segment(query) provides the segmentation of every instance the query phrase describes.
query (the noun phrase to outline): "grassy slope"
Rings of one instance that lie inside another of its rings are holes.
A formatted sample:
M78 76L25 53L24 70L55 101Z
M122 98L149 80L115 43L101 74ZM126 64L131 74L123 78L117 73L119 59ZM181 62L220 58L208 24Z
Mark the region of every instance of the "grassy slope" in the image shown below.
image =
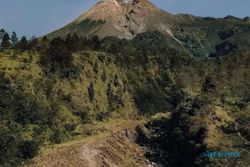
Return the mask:
M11 56L17 54L12 51L7 51L9 52L1 53L0 60L0 66L1 72L4 72L4 75L13 81L14 83L19 81L18 79L25 81L24 85L24 89L27 89L27 91L37 91L32 89L36 89L36 81L40 80L40 86L47 86L45 87L53 86L51 91L54 93L60 93L61 96L69 96L72 101L72 107L77 107L78 105L82 105L85 107L93 107L94 105L98 105L99 110L103 112L107 112L107 103L106 91L108 87L108 84L110 84L115 94L120 92L125 100L129 101L129 95L124 88L124 83L122 82L127 82L127 79L122 69L119 69L114 62L112 57L107 56L105 53L91 52L85 52L74 55L74 63L77 67L79 71L79 76L68 79L61 78L59 74L52 74L46 76L42 68L39 64L39 55L35 53L22 53L15 58ZM95 101L91 103L88 97L88 89L90 82L93 82L96 95ZM106 78L102 78L104 74ZM51 84L49 80L52 82ZM63 99L61 99L63 103ZM91 109L92 111L95 109Z
M12 53L12 51L0 52L0 64L1 80L5 80L9 83L7 89L2 87L5 91L0 92L5 95L1 97L1 103L5 103L9 107L4 108L1 112L0 126L2 135L7 135L12 133L19 136L16 144L11 144L14 150L10 155L6 153L4 161L8 162L4 166L15 166L19 161L12 161L19 154L16 149L23 141L37 141L40 143L62 142L78 135L90 135L94 132L85 128L84 124L98 120L100 121L111 117L114 118L120 117L127 118L131 118L135 116L136 110L135 105L130 95L123 85L127 79L122 70L114 64L113 59L104 53L94 52L86 52L74 54L74 63L76 64L78 75L67 79L62 77L57 73L50 73L47 76L39 63L39 54L33 53ZM94 89L94 95L93 100L89 98L89 89L90 83L93 83ZM112 100L108 99L107 94L108 88L112 93ZM16 127L11 125L16 123ZM12 55L18 56L13 58ZM6 140L7 136L2 139ZM120 103L116 103L118 99ZM12 123L7 123L9 121Z
M133 166L138 165L138 163L143 163L143 161L135 161L136 158L129 154L135 151L143 155L143 150L139 150L138 145L131 143L127 143L126 136L123 136L123 139L119 138L115 139L122 132L126 130L133 131L135 127L141 121L129 120L123 120L118 119L114 120L111 120L94 124L86 124L84 128L89 129L95 133L89 136L82 136L75 139L59 145L52 145L43 149L37 157L30 162L30 164L26 164L26 166L32 166L41 167L49 165L54 167L59 166L67 166L69 165L73 166L84 165L88 166L88 162L94 160L92 156L93 151L98 151L98 155L93 155L96 159L95 160L96 166L102 166L100 157L96 157L99 155L107 156L107 162L109 157L112 163L118 164L122 163L124 165L133 163ZM120 147L128 147L129 149L127 153L128 157L122 153L126 150L119 150ZM90 149L87 156L85 154L85 149ZM108 145L108 144L112 138L112 143L111 143L114 147ZM119 161L116 161L116 158L119 158ZM101 143L100 148L98 145ZM68 154L72 154L69 157Z
M79 24L73 23L71 23L62 28L47 35L50 39L57 37L66 37L67 34L71 34L76 33L81 36L91 37L95 35L95 31L97 31L100 26L105 23L102 21L93 21L86 19Z
M208 20L205 18L194 17L194 16L177 15L176 18L179 23L174 34L175 34L176 38L183 42L185 47L189 49L194 55L199 57L202 56L208 56L213 53L216 53L216 47L221 44L227 41L228 42L236 45L239 48L237 49L245 51L248 48L250 43L249 38L249 26L250 26L249 22L245 22L241 20L219 19L212 19Z
M210 150L216 148L223 149L238 150L243 148L249 150L247 145L243 143L249 141L247 133L249 107L249 85L247 81L250 79L249 66L249 53L228 56L220 60L212 59L195 59L171 52L163 52L159 54L153 54L155 46L151 46L152 53L143 52L137 55L115 55L99 52L88 51L74 54L74 63L77 68L77 74L75 74L68 79L61 77L59 73L49 73L46 75L44 71L37 61L39 60L38 55L33 53L23 53L15 58L10 57L12 54L7 52L1 53L1 68L4 73L4 78L12 82L11 88L16 89L21 85L21 93L25 92L45 108L52 106L50 110L40 110L46 114L49 111L55 112L53 124L43 130L39 137L46 142L51 142L50 138L54 135L55 131L59 129L62 136L62 140L69 140L73 136L85 134L88 135L92 132L87 130L82 123L86 123L103 118L134 117L138 108L142 113L157 112L171 112L173 108L168 102L174 95L169 89L174 87L183 91L193 98L201 96L206 102L198 114L191 117L189 128L195 131L205 124L208 131L207 135L204 141ZM107 96L108 82L111 86L113 93L122 99L124 105L112 106L113 110L111 112ZM22 127L21 135L25 139L35 138L37 123L28 123ZM206 92L202 91L203 84L208 76L212 79L216 86L214 89ZM94 102L89 99L88 89L91 81L94 83L95 95ZM227 134L222 128L229 127L233 123L239 130L235 132ZM6 117L15 119L15 115L11 111ZM102 78L104 72L106 73L106 77ZM243 159L246 163L248 159ZM128 64L124 63L128 60ZM241 136L237 136L239 132Z

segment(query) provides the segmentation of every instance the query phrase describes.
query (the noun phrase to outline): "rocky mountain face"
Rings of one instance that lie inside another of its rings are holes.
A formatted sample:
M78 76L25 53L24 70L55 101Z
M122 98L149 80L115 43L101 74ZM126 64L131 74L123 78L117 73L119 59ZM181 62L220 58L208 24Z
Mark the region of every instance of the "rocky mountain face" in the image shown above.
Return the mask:
M148 0L103 0L95 5L85 13L68 25L60 30L56 31L49 35L53 37L56 36L60 36L65 33L61 32L73 33L75 32L81 35L88 36L97 35L102 38L108 36L115 36L119 38L123 38L130 39L134 37L138 34L148 31L159 31L167 35L172 36L171 28L174 24L172 15L166 12L161 10L154 5Z
M158 8L148 0L102 0L69 24L64 27L49 34L48 35L49 38L60 37L65 37L66 35L75 33L80 36L89 37L97 36L102 39L111 36L123 39L131 39L141 33L151 31L158 31L176 43L175 46L185 49L196 57L216 57L226 55L236 51L245 51L250 45L250 23L248 17L242 19L231 16L228 16L224 18L214 18L208 17L204 18L185 14L173 15Z

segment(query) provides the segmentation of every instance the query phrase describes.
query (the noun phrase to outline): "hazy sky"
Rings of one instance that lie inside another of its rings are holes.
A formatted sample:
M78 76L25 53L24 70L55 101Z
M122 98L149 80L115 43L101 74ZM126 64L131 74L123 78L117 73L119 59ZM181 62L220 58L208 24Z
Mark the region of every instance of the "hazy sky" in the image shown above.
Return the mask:
M4 28L10 31L15 30L19 34L30 36L34 35L38 36L43 35L56 29L63 26L71 21L85 11L90 7L100 0L0 0L0 28ZM159 7L169 12L174 13L187 13L202 16L223 17L227 15L232 15L240 17L250 16L250 0L150 0L154 3Z

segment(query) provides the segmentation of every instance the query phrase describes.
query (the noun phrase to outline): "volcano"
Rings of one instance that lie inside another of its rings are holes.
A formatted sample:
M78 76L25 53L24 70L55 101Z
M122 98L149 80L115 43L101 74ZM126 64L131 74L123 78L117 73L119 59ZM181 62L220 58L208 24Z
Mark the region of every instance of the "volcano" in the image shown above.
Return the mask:
M49 34L48 37L52 38L57 36L64 37L68 34L72 34L75 33L79 35L89 37L97 35L98 37L103 38L109 36L114 36L120 38L130 39L134 38L137 34L149 31L158 31L169 36L173 36L171 30L174 25L174 16L158 8L148 0L104 0L99 2L72 22L64 27Z
M210 56L213 57L227 55L233 52L249 50L250 44L250 35L249 30L250 23L248 17L244 18L237 18L232 16L228 16L223 18L201 17L188 14L178 14L174 15L160 9L148 0L102 0L69 24L64 27L49 34L48 33L48 38L61 37L65 39L66 35L75 33L79 36L86 37L90 37L97 36L101 39L111 36L123 39L132 39L138 35L138 34L150 32L159 32L165 36L176 48L186 50L196 57Z

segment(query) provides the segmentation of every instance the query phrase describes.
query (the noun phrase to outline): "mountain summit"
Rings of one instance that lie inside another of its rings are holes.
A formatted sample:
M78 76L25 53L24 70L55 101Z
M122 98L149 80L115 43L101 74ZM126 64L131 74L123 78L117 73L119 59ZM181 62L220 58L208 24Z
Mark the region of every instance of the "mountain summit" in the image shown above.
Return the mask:
M76 33L83 36L91 36L96 35L102 38L109 36L115 36L121 38L131 39L140 33L148 31L158 31L168 35L172 36L171 28L174 24L174 20L172 15L158 8L154 5L148 0L102 0L95 5L86 12L76 19L71 23L64 27L56 31L49 34L49 37L64 36L68 34Z
M138 34L151 31L157 31L166 36L170 43L179 49L184 49L186 50L196 57L208 56L215 57L229 54L238 51L246 51L250 46L250 36L249 29L250 23L248 17L242 19L231 16L228 16L224 18L200 17L187 14L181 14L173 15L158 8L148 0L102 0L69 24L64 27L49 34L48 35L49 38L60 37L64 38L67 34L71 34L75 33L80 36L87 37L92 37L96 35L101 39L109 36L113 36L122 39L133 39Z

